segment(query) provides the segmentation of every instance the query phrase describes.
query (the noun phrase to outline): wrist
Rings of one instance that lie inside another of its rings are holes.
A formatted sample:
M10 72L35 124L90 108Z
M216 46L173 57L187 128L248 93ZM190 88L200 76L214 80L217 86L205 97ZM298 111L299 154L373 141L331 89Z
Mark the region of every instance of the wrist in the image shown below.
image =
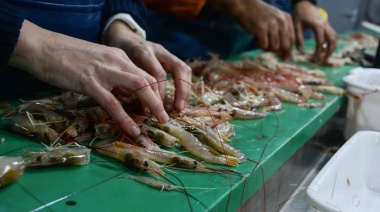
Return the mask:
M141 35L137 34L129 25L120 20L114 20L109 26L106 30L103 35L103 43L106 45L116 47L121 47L125 38L132 38L132 37L140 39L144 39Z
M8 64L13 67L21 69L29 72L36 68L38 61L41 56L40 56L44 50L45 45L41 43L42 38L45 41L49 40L47 31L41 28L26 20L24 20L20 31L20 35L17 42L16 46L12 54Z

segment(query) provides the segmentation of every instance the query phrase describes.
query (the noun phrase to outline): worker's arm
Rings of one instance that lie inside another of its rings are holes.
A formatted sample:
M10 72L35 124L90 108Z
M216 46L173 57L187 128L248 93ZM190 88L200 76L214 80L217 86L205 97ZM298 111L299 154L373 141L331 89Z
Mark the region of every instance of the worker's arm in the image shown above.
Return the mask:
M284 59L290 56L295 38L292 20L290 15L260 0L208 0L206 6L214 10L230 15L248 32L254 36L259 47L266 51L270 51L274 52L279 56Z

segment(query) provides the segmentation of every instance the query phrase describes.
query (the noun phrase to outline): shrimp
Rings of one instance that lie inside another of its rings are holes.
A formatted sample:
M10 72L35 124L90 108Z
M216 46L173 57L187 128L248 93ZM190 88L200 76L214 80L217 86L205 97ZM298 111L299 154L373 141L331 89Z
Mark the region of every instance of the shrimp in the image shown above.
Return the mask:
M150 137L156 142L166 147L171 148L175 147L179 147L181 146L178 139L162 130L155 128L145 124L141 124L140 127L143 130L141 131L145 131L149 137Z
M191 153L198 157L199 157L209 162L216 164L231 166L236 166L238 163L238 158L231 156L223 155L225 156L216 156L211 153L195 136L181 128L175 125L167 123L163 124L154 122L149 119L145 119L145 122L149 125L160 128L161 129L179 139L182 146Z
M112 123L104 122L100 122L102 123L98 123L94 124L95 132L95 133L97 137L102 139L109 138L115 135L120 130L118 125Z
M297 105L300 107L311 108L315 108L319 107L317 108L323 107L323 104L321 103L301 103Z
M264 112L258 112L246 110L241 109L236 107L232 107L231 105L216 105L212 107L215 108L219 108L216 110L220 111L224 110L228 111L231 116L232 117L236 119L246 119L244 120L251 119L257 119L262 118L266 116L266 113Z
M272 87L271 90L275 93L277 97L284 101L291 103L301 103L305 102L305 99L299 95L291 92L286 91L282 89L274 87Z
M150 186L154 188L157 188L163 190L173 190L182 188L182 187L171 184L165 183L163 182L152 178L139 176L135 176L129 175L128 178L133 179L137 181L141 182Z
M163 172L158 164L148 158L137 151L130 149L119 148L115 146L114 147L114 143L109 143L110 139L107 139L100 142L96 145L96 150L101 153L119 160L125 163L140 170L145 170L155 175L162 176L164 176L164 172Z
M26 114L20 114L14 117L12 121L12 129L17 133L28 136L39 141L41 141L47 144L58 142L58 143L62 143L65 141L60 138L60 137L58 133L44 123L40 121L34 119L33 115L27 112Z
M80 148L70 148L63 146L58 146L60 147L49 148L43 151L37 152L26 152L22 155L25 160L25 165L28 169L28 167L41 167L62 166L85 165L90 162L90 149L80 146Z
M320 85L318 86L311 86L312 89L316 91L326 93L339 95L343 96L342 95L346 94L346 91L344 89L334 86L324 86Z
M140 135L134 138L133 139L134 142L139 146L145 149L151 150L160 151L159 145L158 147L154 142L153 144L153 142L150 138L145 136L146 135L141 134Z
M23 158L19 156L15 156L9 157L0 156L0 188L11 183L16 181L21 177L23 176L25 167L24 160Z
M203 142L207 145L216 150L219 152L235 157L239 159L239 163L242 163L246 161L246 158L244 154L240 151L234 147L225 142L220 139L214 139L218 137L216 136L215 138L215 133L210 134L198 128L187 125L188 126L184 125L183 128L195 135L199 140ZM211 128L208 132L212 131ZM211 127L207 126L205 126L209 128Z
M88 128L89 124L88 120L86 118L82 117L78 117L74 119L74 120L70 125L65 131L70 137L76 137L82 133Z
M173 165L184 168L189 169L206 170L208 167L200 162L194 159L187 157L178 155L172 152L171 152L163 150L156 151L158 150L152 150L146 149L129 144L117 141L115 141L113 145L116 147L121 148L127 149L131 150L136 151L140 154L145 156L150 159L154 161L159 162L170 165Z

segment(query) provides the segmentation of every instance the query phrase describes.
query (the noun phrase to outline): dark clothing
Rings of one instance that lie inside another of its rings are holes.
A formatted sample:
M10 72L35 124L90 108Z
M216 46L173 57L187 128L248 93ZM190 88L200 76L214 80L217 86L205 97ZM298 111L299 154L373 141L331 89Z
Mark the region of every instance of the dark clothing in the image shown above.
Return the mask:
M10 1L0 0L0 48L1 53L0 58L0 65L6 65L13 51L17 41L23 20L25 19L45 29L64 34L81 39L94 42L98 40L100 34L104 24L111 16L120 13L129 13L141 27L145 29L145 7L141 0L69 0L14 0Z
M0 0L0 91L0 97L8 96L27 91L32 92L48 88L48 86L36 79L26 72L13 69L7 66L9 60L13 52L18 40L23 21L25 19L45 29L60 33L81 39L94 42L98 41L105 23L110 17L118 13L128 13L145 30L145 6L141 0Z
M204 8L196 18L191 20L183 19L169 15L156 13L148 10L147 19L149 33L147 39L153 42L163 45L167 50L181 59L186 60L190 58L195 58L210 59L210 53L218 54L222 58L227 58L247 50L254 48L253 37L243 29L229 16L212 11ZM267 3L285 12L292 13L292 6L303 0L291 0L263 0ZM304 37L310 37L310 33ZM312 0L311 2L315 3L317 2Z

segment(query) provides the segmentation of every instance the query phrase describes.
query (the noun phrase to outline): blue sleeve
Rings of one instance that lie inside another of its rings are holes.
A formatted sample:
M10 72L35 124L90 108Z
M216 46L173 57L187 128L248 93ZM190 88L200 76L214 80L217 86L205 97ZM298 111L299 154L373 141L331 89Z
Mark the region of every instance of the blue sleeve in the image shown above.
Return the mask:
M140 0L106 0L105 3L103 19L103 23L104 23L112 16L118 13L126 13L130 14L135 21L139 24L139 26L146 30L146 25L145 21L146 9L144 3Z
M4 0L0 0L0 69L6 66L15 48L20 34L20 30L22 26L24 20L24 16L20 10L15 6L11 4Z
M292 5L293 7L298 3L302 1L307 1L312 2L315 6L317 4L317 0L291 0Z

